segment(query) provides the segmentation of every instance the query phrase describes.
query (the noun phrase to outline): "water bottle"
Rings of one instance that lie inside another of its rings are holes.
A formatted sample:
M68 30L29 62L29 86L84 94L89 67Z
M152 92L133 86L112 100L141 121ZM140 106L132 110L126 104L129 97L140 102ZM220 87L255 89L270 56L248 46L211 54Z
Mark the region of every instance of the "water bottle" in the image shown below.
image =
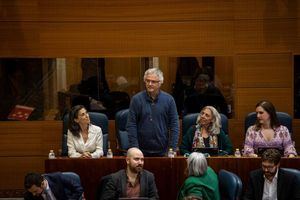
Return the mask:
M172 148L170 148L168 152L168 157L170 158L174 158L174 152Z
M235 151L234 155L236 156L234 157L241 157L241 153L238 147Z
M53 150L50 150L48 157L50 159L55 159L55 154Z
M107 154L107 158L113 158L113 153L111 149L109 147Z

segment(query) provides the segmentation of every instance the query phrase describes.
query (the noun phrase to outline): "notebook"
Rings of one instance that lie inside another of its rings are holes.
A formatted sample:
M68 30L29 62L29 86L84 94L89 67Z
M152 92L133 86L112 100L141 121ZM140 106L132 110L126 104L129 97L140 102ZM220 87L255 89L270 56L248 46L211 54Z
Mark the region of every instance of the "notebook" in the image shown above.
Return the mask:
M284 156L284 150L281 148L267 147L259 147L258 149L257 147L257 152L256 152L258 156L261 156L265 150L266 151L268 149L276 149L280 152L281 156Z
M207 147L203 148L194 148L193 151L195 152L199 152L205 154L209 154L211 156L217 156L219 154L219 150L218 147Z

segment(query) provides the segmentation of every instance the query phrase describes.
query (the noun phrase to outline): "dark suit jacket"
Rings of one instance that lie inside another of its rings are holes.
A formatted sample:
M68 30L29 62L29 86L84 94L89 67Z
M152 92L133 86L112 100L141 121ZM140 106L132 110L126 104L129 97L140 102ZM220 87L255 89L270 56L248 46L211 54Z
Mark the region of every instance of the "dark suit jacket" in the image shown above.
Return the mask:
M300 200L300 185L298 177L291 173L280 169L278 171L277 193L277 199L280 200ZM258 169L251 172L247 190L244 196L244 200L260 200L262 199L264 184L263 172L262 169Z
M124 169L112 174L110 179L104 187L104 190L101 196L101 200L115 200L119 198L120 197L126 197L126 187L127 177L126 172ZM154 175L150 172L146 170L143 170L140 175L140 187L141 185L140 197L147 197L150 199L159 199L157 190L155 182Z
M58 200L78 200L82 198L83 190L80 183L65 175L59 172L54 173L46 174L44 176L47 181L52 192L56 198ZM24 199L26 200L30 200L43 199L42 196L36 197L34 197L31 193L27 191L25 194ZM66 194L66 190L69 190L68 194Z

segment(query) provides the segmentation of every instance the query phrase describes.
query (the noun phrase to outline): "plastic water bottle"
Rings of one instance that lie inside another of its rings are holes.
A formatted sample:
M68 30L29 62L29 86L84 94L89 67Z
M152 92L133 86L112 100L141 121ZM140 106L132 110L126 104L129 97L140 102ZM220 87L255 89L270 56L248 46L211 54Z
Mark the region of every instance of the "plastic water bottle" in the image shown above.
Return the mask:
M236 156L234 157L241 157L241 153L238 147L235 151L234 155Z
M50 159L55 159L55 154L53 150L50 150L48 157Z
M107 158L113 158L113 153L111 149L109 147L107 154Z
M170 158L174 158L174 152L172 148L170 148L168 152L168 157Z

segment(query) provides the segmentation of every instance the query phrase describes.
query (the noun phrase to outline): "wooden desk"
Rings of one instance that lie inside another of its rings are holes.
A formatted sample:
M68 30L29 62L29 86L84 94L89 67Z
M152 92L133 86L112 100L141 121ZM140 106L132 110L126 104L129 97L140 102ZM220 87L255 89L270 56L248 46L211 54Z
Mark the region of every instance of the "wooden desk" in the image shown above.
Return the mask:
M126 167L125 158L123 157L115 157L112 159L105 158L97 159L79 159L61 158L45 161L45 171L46 173L58 171L72 171L78 173L80 176L87 200L93 200L95 197L96 189L99 181L102 176L115 172ZM154 173L158 190L161 200L171 200L176 199L177 193L181 185L185 179L186 160L184 157L168 158L160 157L162 158L145 158L144 168ZM217 173L221 168L235 173L241 177L241 178L245 186L248 180L248 175L250 171L261 167L261 158L246 158L224 157L212 157L207 159L209 164ZM281 166L300 169L300 157L296 158L283 158L281 161Z

